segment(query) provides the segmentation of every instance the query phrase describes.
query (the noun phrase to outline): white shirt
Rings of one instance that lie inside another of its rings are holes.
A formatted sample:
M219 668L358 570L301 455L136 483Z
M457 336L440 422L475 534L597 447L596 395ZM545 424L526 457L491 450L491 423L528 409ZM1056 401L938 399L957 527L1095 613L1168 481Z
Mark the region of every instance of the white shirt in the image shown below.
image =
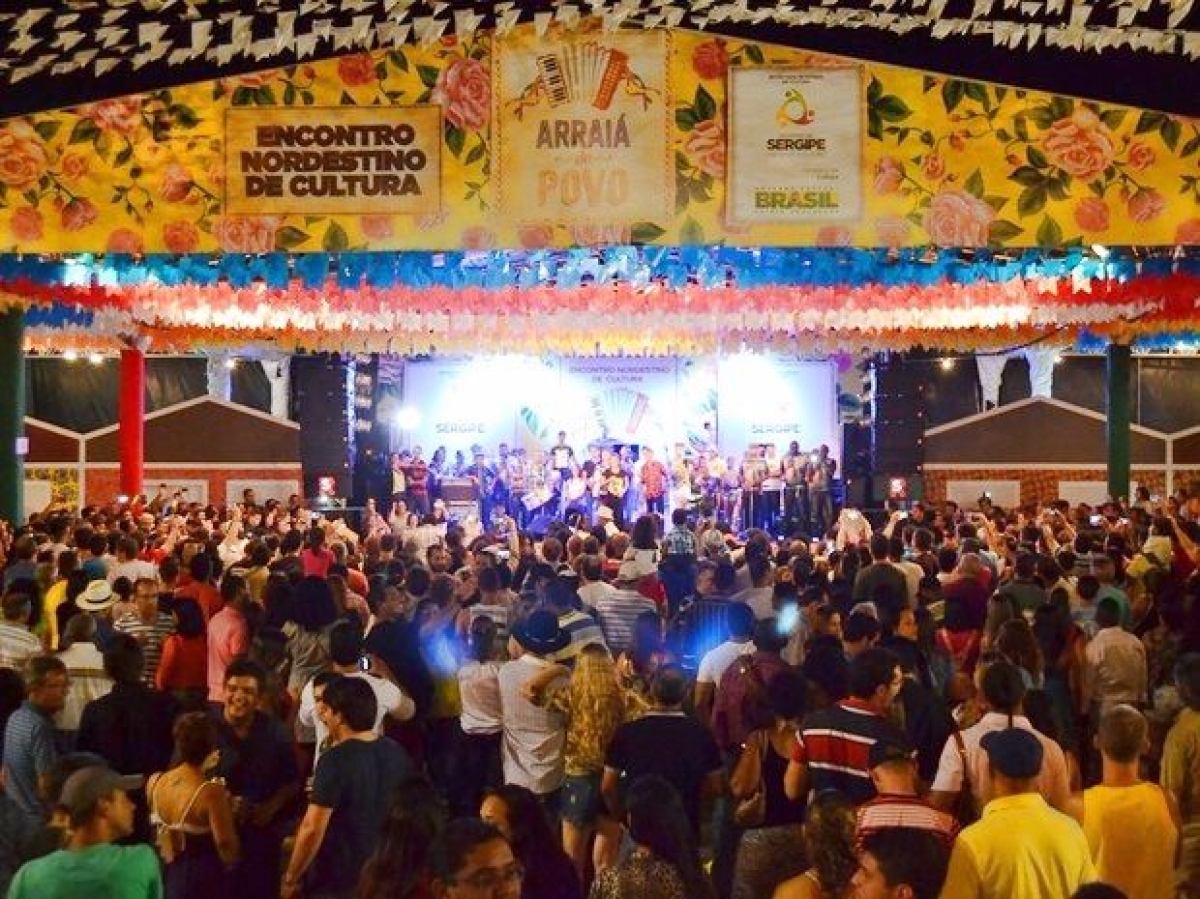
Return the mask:
M774 617L776 612L773 606L774 598L774 588L770 586L764 587L750 587L736 594L731 598L731 602L743 602L753 610L756 621Z
M581 585L576 591L584 605L594 608L601 599L611 596L617 589L605 581L597 581Z
M12 668L20 672L30 657L42 653L42 642L22 624L0 621L0 667Z
M62 710L55 717L55 724L58 729L66 731L78 731L83 709L90 701L106 696L112 690L113 682L104 671L103 655L91 641L78 641L56 655L66 667L70 684Z
M1123 702L1140 703L1146 700L1147 668L1145 648L1140 639L1117 626L1101 629L1088 643L1085 650L1085 665L1083 675L1084 700L1098 702L1105 706Z
M498 661L477 662L469 660L458 669L458 678L461 707L460 723L464 733L476 735L498 734L503 728L499 680L498 676L501 665Z
M134 559L112 566L109 570L107 578L110 585L123 576L128 579L131 584L135 584L140 579L148 579L158 583L158 570L153 563L138 559Z
M565 740L565 722L559 713L540 708L529 702L522 694L522 689L531 678L554 663L526 653L518 659L502 664L498 675L503 726L502 759L505 782L525 787L540 796L550 793L560 788L565 773L563 755Z
M410 720L415 713L415 705L412 699L407 696L394 684L381 677L360 671L345 675L363 680L372 688L376 698L377 708L374 729L375 733L382 735L382 724L385 717L390 716L398 720ZM328 729L316 713L316 702L311 678L305 685L301 693L298 721L304 726L314 728L316 735L316 753L313 764L320 758L322 747L328 739Z
M755 645L752 639L748 638L744 642L727 641L710 650L702 659L699 666L697 676L697 683L705 683L718 684L725 671L741 656L752 654L755 650Z

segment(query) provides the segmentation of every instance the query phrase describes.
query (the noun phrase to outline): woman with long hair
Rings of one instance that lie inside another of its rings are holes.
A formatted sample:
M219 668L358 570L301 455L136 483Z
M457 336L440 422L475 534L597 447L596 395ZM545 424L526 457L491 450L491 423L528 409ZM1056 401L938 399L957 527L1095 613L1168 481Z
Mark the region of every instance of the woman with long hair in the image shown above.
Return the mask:
M524 872L521 899L580 899L582 891L574 866L555 836L540 800L527 788L509 784L488 792L481 806L480 817L496 828L509 843Z
M414 776L402 782L396 791L376 849L364 867L358 890L358 899L428 899L430 892L429 856L431 844L446 825L448 818L445 804L429 780L422 776Z
M994 650L1019 668L1030 689L1042 690L1044 683L1044 663L1041 650L1030 624L1021 616L1006 621L999 627L992 644Z
M217 748L218 734L215 722L205 712L190 712L177 718L173 731L178 765L147 780L146 791L151 822L156 832L156 844L164 863L164 884L166 899L203 899L222 895L229 885L228 872L239 859L240 849L229 793L223 781L209 778L205 772L209 759Z
M172 613L175 624L175 632L167 637L163 644L161 660L155 674L156 686L160 691L171 692L184 710L201 711L205 708L207 696L207 647L206 628L202 610L195 600L184 597L176 600Z
M855 811L845 797L835 791L824 791L817 796L808 808L803 831L803 847L809 867L803 874L785 881L774 892L773 899L846 899L851 893L851 880L858 866L855 844Z
M338 612L332 589L323 577L305 576L296 584L287 617L281 629L287 639L287 647L292 663L287 689L296 701L305 684L318 672L329 664L328 628L338 620Z
M656 775L646 775L630 783L625 798L626 821L634 849L625 861L599 872L589 894L589 899L624 899L631 896L640 899L710 899L714 893L702 867L690 824L677 791L671 783Z
M582 882L586 871L588 844L593 833L597 834L594 856L595 868L599 870L613 863L620 842L620 825L605 814L600 788L606 750L617 728L643 712L648 706L641 696L622 686L616 665L604 645L588 644L581 651L568 681L562 680L567 671L556 666L537 676L529 682L530 698L535 704L560 712L566 720L565 765L562 806L562 842Z

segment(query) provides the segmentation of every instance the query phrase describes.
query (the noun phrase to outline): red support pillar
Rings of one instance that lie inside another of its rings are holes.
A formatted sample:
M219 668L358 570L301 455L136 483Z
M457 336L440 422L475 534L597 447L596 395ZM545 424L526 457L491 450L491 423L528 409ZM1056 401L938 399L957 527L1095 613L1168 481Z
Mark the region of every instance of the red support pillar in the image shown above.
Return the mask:
M121 351L119 379L119 441L120 487L121 493L131 498L143 492L144 470L145 359L144 354L136 348L126 348Z

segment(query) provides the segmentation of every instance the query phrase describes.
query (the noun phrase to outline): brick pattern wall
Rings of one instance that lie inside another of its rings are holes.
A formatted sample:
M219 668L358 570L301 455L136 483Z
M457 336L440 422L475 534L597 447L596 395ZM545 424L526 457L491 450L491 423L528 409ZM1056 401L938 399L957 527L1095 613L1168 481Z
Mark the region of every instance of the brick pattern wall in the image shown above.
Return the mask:
M1022 504L1047 503L1059 498L1058 486L1060 482L1105 480L1106 472L1103 467L1085 470L1058 470L1051 468L1032 470L1016 470L1001 468L972 468L928 470L924 471L925 499L931 502L943 502L947 497L947 482L951 480L1015 480L1020 482L1020 500ZM1152 495L1165 493L1165 473L1161 471L1135 471L1132 479L1149 488ZM1200 480L1200 471L1177 470L1175 474L1175 487L1186 486L1193 479Z
M160 481L187 480L204 480L208 482L208 497L212 504L224 504L227 483L232 480L291 480L302 481L302 467L298 464L293 467L265 469L251 467L240 469L173 468L169 469L155 468L147 471L144 478L145 489L149 493ZM91 504L112 502L120 493L120 474L118 468L108 469L88 469L86 473L86 501Z

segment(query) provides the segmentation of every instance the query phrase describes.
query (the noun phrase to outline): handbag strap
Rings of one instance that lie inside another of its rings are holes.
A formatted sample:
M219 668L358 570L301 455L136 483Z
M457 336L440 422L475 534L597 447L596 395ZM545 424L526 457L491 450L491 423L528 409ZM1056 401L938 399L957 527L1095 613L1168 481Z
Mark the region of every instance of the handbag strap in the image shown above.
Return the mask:
M962 784L961 788L963 792L972 793L972 789L966 747L960 731L954 729L952 736L955 742L962 764Z

